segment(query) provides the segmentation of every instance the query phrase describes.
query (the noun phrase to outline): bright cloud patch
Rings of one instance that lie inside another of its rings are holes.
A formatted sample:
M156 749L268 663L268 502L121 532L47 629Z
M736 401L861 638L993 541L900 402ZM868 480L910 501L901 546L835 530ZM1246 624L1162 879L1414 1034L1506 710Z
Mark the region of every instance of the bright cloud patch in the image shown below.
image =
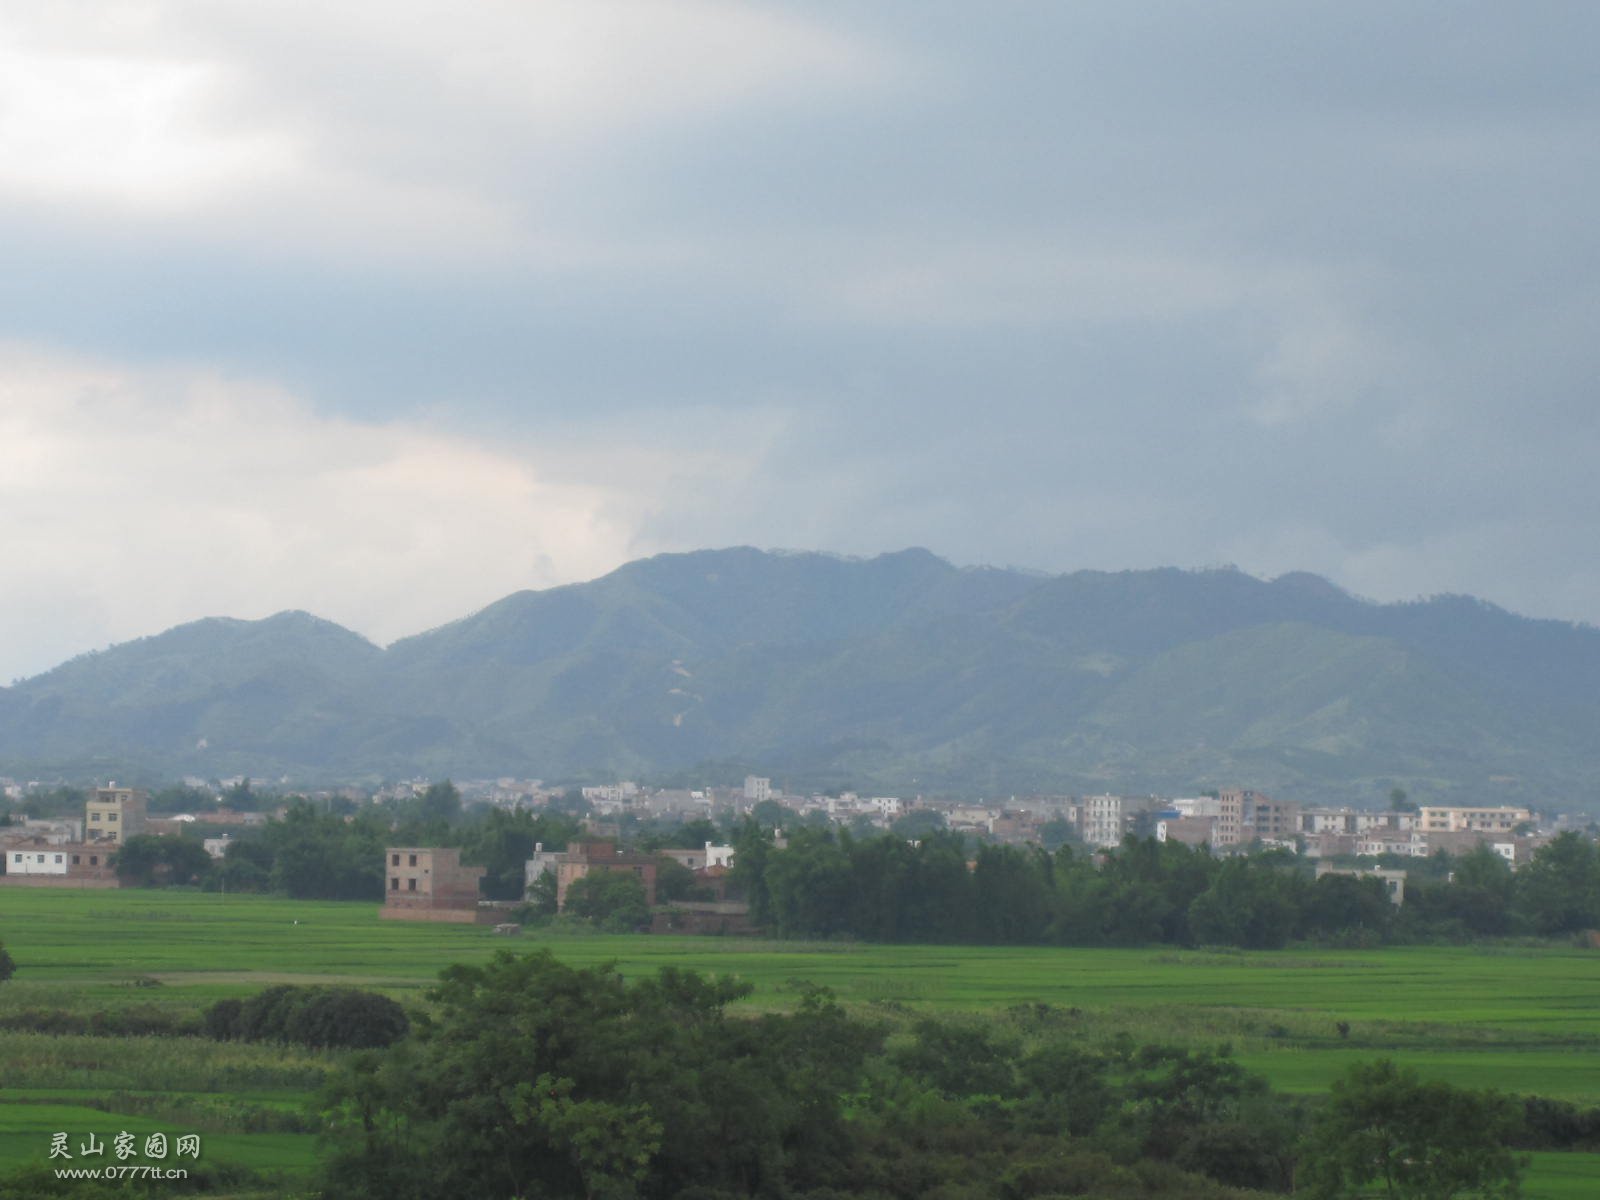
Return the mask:
M603 488L581 483L550 483L518 455L413 426L364 424L318 416L292 398L269 388L194 373L133 371L52 359L13 349L0 351L0 544L7 546L10 581L0 595L0 673L6 678L37 672L88 648L147 634L204 615L255 617L302 607L383 642L460 616L511 591L592 577L631 557L627 504Z

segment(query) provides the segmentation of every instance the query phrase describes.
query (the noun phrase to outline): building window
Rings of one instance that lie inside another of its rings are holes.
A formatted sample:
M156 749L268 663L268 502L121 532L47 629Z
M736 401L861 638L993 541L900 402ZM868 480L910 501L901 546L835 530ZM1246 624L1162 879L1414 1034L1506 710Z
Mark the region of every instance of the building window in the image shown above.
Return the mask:
M94 866L98 865L98 855L90 855L90 865Z
M414 878L407 879L407 890L411 892L416 891L417 880Z
M400 855L396 853L392 855L391 861L391 865L396 867L400 865Z
M108 822L116 822L118 819L118 813L114 812L110 812L105 815Z
M90 812L90 821L93 823L99 823L101 820L101 813L97 811Z
M54 863L59 864L63 862L63 856L60 854L56 854L54 857Z
M409 866L413 867L417 866L417 854L409 854Z
M399 877L391 877L390 882L390 891L398 891L399 887Z
M72 865L81 865L81 860L80 855L74 854L72 857Z

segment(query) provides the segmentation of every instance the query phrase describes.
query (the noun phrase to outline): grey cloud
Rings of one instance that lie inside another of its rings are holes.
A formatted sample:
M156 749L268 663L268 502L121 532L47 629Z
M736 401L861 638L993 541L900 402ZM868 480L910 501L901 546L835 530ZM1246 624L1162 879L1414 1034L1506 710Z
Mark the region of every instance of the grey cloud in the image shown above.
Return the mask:
M748 472L675 483L641 505L633 543L643 549L740 541L869 552L917 542L958 558L1051 567L1215 564L1325 571L1372 595L1467 589L1538 612L1600 620L1600 581L1583 565L1585 524L1595 511L1597 238L1587 202L1600 174L1600 80L1588 62L1600 19L1589 5L1239 3L1207 5L792 5L787 11L863 57L812 87L740 92L673 114L554 132L511 104L461 96L423 41L370 47L353 69L315 22L299 33L209 22L200 41L246 55L237 113L308 129L380 198L384 179L447 184L504 216L528 241L453 253L458 227L431 230L431 243L341 253L326 233L295 243L315 212L220 214L159 225L0 208L0 246L17 269L0 282L0 330L11 338L142 362L204 362L281 382L325 411L375 419L415 413L497 441L575 445L588 465L639 444L708 442ZM277 223L270 252L251 240L256 219Z

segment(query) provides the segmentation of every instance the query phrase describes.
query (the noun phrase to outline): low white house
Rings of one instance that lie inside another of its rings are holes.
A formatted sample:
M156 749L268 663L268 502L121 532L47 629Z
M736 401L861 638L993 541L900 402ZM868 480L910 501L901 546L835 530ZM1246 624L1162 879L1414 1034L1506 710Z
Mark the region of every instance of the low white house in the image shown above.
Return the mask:
M47 849L7 850L6 872L13 875L43 875L66 876L68 869L67 854L53 847Z

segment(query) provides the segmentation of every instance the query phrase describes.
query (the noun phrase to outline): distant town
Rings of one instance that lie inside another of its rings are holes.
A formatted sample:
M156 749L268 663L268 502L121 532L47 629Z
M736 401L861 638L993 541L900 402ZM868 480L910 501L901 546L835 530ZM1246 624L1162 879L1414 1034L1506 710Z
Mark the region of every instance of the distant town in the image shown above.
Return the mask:
M624 868L642 879L654 906L656 863L670 858L709 886L715 912L731 915L724 879L734 864L735 847L710 840L683 847L653 845L647 854L628 851L642 828L733 829L739 822L769 828L781 847L783 828L846 829L858 836L893 835L912 843L935 832L957 835L972 845L1079 847L1091 852L1119 847L1128 837L1207 848L1216 856L1272 851L1320 862L1319 874L1362 859L1362 873L1385 878L1393 901L1404 899L1404 860L1487 849L1516 869L1559 834L1585 828L1588 818L1516 807L1414 805L1396 788L1386 808L1308 806L1245 788L1220 789L1193 796L1035 795L990 802L836 792L796 794L775 786L770 777L750 775L739 788L652 788L629 780L553 790L538 780L472 780L447 785L464 805L511 813L562 812L582 831L562 852L538 846L525 864L528 887L547 871L557 877L556 906L564 909L570 884L588 873ZM10 811L0 829L4 882L11 885L113 887L120 885L115 853L132 838L184 836L213 860L223 860L237 840L287 814L284 799L237 778L219 781L190 780L157 796L195 800L194 811L153 811L149 790L110 784L88 790L81 813L32 814L37 796L62 794L36 782L0 780ZM397 917L476 909L483 868L461 865L460 850L428 846L389 849L386 901ZM353 820L355 812L380 813L418 801L440 785L418 778L370 789L351 787L313 792L294 800ZM230 807L229 799L246 800L250 807Z

